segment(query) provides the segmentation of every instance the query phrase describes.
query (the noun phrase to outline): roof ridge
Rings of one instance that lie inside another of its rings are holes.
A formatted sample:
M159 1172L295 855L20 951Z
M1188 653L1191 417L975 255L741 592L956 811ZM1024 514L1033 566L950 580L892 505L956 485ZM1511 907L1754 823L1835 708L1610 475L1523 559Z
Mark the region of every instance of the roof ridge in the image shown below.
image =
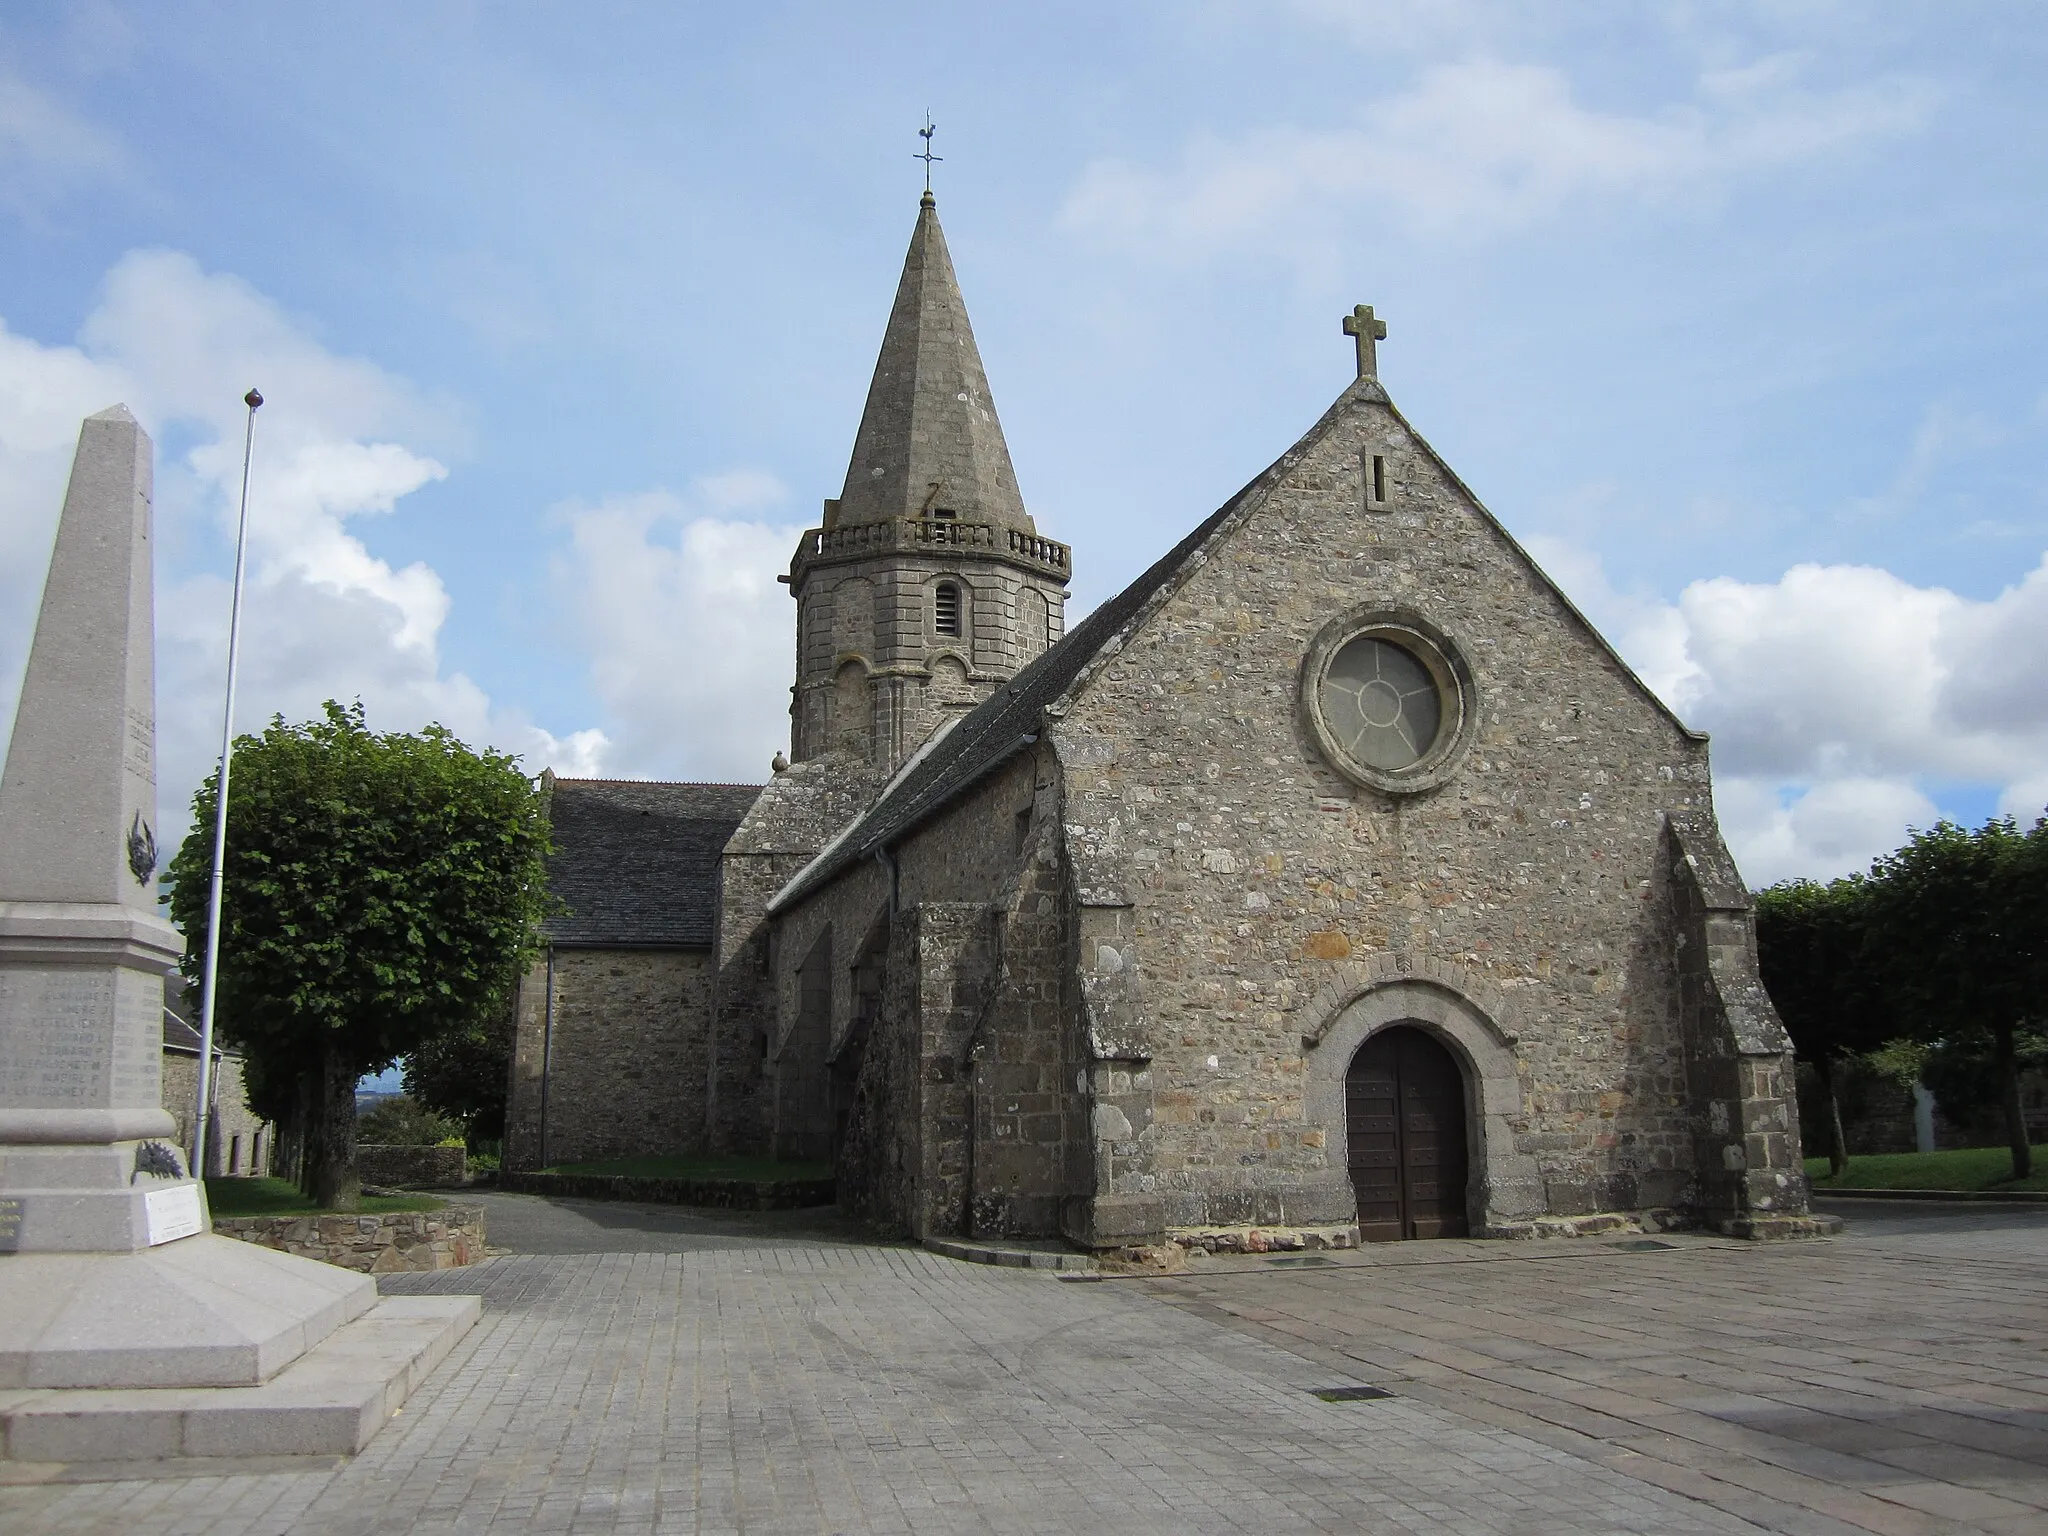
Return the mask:
M765 784L724 781L684 781L651 779L556 775L555 784L621 784L672 787L750 789L758 790L765 788Z

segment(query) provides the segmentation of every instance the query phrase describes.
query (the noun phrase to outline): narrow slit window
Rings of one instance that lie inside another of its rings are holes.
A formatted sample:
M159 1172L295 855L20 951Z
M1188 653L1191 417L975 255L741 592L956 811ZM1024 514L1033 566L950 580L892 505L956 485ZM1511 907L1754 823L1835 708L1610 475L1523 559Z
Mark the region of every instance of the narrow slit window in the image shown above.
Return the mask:
M1384 510L1388 505L1388 485L1385 455L1374 453L1364 455L1365 503L1367 510Z
M957 636L961 633L961 608L959 587L950 581L938 585L935 596L936 629L939 634Z
M944 507L937 507L932 509L931 516L938 520L957 520L958 514L956 509Z
M1028 846L1033 823L1033 807L1027 806L1015 813L1014 821L1015 831L1015 851L1021 855Z

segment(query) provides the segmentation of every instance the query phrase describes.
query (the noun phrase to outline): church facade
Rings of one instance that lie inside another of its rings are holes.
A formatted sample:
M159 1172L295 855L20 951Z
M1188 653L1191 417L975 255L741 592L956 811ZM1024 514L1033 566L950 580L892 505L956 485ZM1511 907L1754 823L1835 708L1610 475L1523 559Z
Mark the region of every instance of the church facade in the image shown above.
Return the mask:
M1358 375L1309 432L1128 587L1066 632L1067 548L1039 535L1025 510L930 198L922 207L843 490L797 550L788 578L799 612L790 758L763 789L711 797L735 824L697 883L649 881L650 900L702 909L688 993L644 1007L653 958L622 939L606 951L621 1006L594 998L576 1051L547 1038L537 972L523 992L507 1165L569 1161L541 1147L540 1103L558 1120L604 1116L564 1097L573 1054L688 1063L645 1074L644 1094L683 1106L644 1147L614 1131L607 1150L763 1152L834 1163L844 1206L910 1236L1060 1236L1091 1249L1292 1245L1700 1224L1753 1237L1814 1231L1801 1164L1790 1045L1757 978L1750 901L1715 825L1706 741L1659 702L1401 415L1376 377L1381 326L1364 307L1349 318ZM705 785L630 791L701 811ZM571 818L557 823L565 869L583 860ZM625 793L559 782L558 797Z

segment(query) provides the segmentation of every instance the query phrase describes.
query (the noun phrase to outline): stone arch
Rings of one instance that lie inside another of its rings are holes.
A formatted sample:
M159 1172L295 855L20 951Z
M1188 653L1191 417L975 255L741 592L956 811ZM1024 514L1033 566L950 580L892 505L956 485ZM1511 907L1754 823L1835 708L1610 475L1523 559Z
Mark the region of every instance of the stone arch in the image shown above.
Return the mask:
M1499 1018L1442 975L1398 971L1374 976L1370 966L1352 966L1353 976L1324 989L1312 1007L1313 1027L1303 1033L1307 1052L1306 1114L1309 1122L1322 1127L1333 1150L1346 1144L1345 1074L1358 1050L1374 1033L1400 1023L1419 1028L1445 1044L1466 1075L1469 1170L1468 1202L1474 1236L1544 1212L1543 1184L1534 1157L1517 1147L1515 1125L1523 1115L1523 1096L1514 1047L1517 1037Z

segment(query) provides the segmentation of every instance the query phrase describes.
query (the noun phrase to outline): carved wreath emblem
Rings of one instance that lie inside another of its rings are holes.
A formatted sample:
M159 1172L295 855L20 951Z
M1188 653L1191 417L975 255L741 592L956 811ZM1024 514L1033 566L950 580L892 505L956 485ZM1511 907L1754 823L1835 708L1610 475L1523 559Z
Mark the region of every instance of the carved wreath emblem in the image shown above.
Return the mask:
M135 1160L134 1177L146 1174L156 1177L178 1178L183 1176L183 1167L177 1149L159 1141L149 1140L138 1144Z
M147 885L157 866L158 852L153 832L137 810L127 835L126 842L128 865L140 885Z

